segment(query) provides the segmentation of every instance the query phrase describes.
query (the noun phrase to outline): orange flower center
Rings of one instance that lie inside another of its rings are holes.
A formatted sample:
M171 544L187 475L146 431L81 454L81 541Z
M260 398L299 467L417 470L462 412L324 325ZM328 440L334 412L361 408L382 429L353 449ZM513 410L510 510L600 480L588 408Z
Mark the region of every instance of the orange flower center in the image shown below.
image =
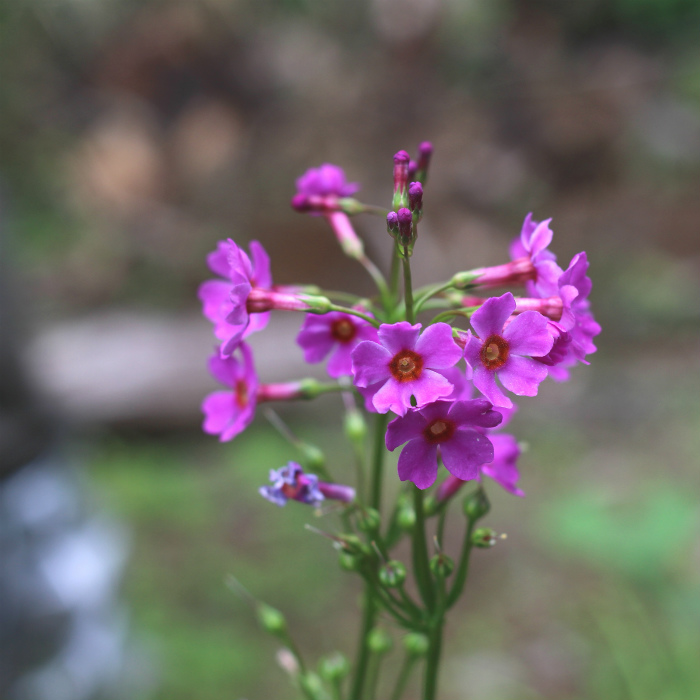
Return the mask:
M247 383L243 380L237 380L234 391L235 401L239 408L243 409L248 405L249 401L248 388Z
M334 339L342 343L348 343L356 336L357 330L356 325L346 318L342 318L333 322L331 326L331 334Z
M394 356L389 364L390 370L394 378L401 382L413 381L417 379L421 376L423 367L423 358L412 350L402 350Z
M503 366L507 361L509 354L509 344L505 339L497 335L490 335L483 344L481 349L480 356L481 361L485 368L489 370L495 370Z

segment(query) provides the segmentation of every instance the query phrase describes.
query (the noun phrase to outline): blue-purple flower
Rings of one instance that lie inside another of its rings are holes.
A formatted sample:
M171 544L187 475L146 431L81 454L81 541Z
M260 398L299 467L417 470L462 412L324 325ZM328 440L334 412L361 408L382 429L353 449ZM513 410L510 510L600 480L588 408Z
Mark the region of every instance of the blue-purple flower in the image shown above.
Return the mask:
M270 470L269 478L273 485L260 487L259 492L266 499L279 506L284 506L289 499L318 507L324 499L337 500L348 503L352 502L355 497L355 490L351 487L340 484L321 482L315 474L306 474L300 465L294 462L289 462L286 466L276 470Z

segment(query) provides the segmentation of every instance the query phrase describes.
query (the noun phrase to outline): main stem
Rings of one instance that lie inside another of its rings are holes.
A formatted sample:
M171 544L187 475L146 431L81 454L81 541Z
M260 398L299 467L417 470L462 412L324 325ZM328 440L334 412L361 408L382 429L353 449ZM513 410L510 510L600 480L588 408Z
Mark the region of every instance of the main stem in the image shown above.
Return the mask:
M377 610L377 605L374 599L373 585L366 581L365 588L363 618L360 632L357 662L349 700L363 700L363 690L365 683L370 654L367 644L367 637L370 631L374 627ZM371 480L370 506L379 511L381 502L382 470L385 451L384 436L388 415L380 413L377 417L373 453Z
M406 320L411 324L415 323L415 318L413 302L412 280L409 255L408 250L408 246L403 246L403 257L404 287L404 296L406 311Z
M444 619L444 609L438 611L438 616L430 632L429 637L430 644L427 659L424 679L423 700L436 700L437 686L440 659L442 644L442 635Z

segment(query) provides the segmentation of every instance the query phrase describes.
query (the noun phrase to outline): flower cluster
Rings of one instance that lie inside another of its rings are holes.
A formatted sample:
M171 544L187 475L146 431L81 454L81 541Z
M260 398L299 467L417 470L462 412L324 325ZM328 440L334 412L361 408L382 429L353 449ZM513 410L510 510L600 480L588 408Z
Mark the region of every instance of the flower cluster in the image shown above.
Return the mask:
M397 414L387 427L385 442L390 451L404 445L398 461L398 477L423 489L433 485L441 462L451 476L439 489L443 497L465 480L478 480L485 473L508 490L519 495L517 461L519 448L513 435L491 433L516 408L509 394L522 397L536 396L539 384L548 377L561 381L568 377L568 369L596 350L592 339L601 331L591 312L589 298L591 288L585 251L576 255L564 271L549 248L553 237L550 218L537 223L529 213L510 249L511 262L454 274L449 282L426 289L422 295L404 289L404 320L395 320L399 291L379 284L380 297L341 308L326 296L305 294L302 287L275 287L272 283L269 258L261 244L252 240L249 255L231 239L219 242L206 261L218 278L203 283L199 292L205 317L212 322L215 337L222 342L208 364L213 377L228 388L209 395L203 403L204 431L230 441L251 423L258 401L309 398L334 387L310 387L309 380L281 385L259 385L250 348L243 339L267 327L272 309L305 313L297 341L308 364L327 360L326 371L340 391L350 379L369 413ZM325 215L346 253L364 262L364 248L351 222L350 214L375 209L349 198L359 190L336 165L324 164L300 176L292 206L299 211ZM432 147L424 142L416 162L403 150L394 156L394 196L386 227L395 240L396 258L408 263L422 216L423 193ZM289 492L287 472L278 471L274 487L265 487L266 497L281 503L279 494ZM472 293L507 286L524 289L525 295L516 297L509 291L489 298ZM427 323L415 321L415 315L429 306L444 310ZM303 488L315 496L295 499L317 503L320 491L311 483ZM468 319L469 328L459 328L454 319ZM365 264L376 280L377 269Z

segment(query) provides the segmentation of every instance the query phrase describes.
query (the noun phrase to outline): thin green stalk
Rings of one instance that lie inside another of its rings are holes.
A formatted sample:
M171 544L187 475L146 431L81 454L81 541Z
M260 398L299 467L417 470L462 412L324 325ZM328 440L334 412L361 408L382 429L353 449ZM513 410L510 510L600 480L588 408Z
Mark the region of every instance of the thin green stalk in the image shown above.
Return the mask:
M444 617L446 609L446 599L445 582L444 579L440 581L438 588L438 601L436 610L429 634L429 648L426 662L426 666L424 679L423 700L436 700L437 692L437 685L442 644L442 637L444 621Z
M347 303L353 305L361 301L361 297L357 295L341 291L320 289L317 293L318 295L327 297L327 298Z
M414 574L419 592L428 609L432 610L434 603L433 583L430 572L425 527L425 519L423 505L423 492L413 485L414 505L416 520L412 535L412 558Z
M472 542L472 532L476 521L469 519L463 543L460 559L452 588L447 597L447 608L451 608L460 596L464 587L467 577L469 565L470 554L473 547Z
M372 467L372 476L370 500L370 506L381 512L382 477L383 475L383 461L385 453L385 444L384 440L388 419L388 414L378 414L376 418L375 427L375 434L374 449Z
M411 654L407 654L402 665L394 690L391 696L390 700L400 700L401 697L405 689L411 673L415 665L416 657Z
M383 274L373 261L365 255L358 259L372 278L379 292L383 307L386 312L389 311L392 305L392 297L389 287Z
M410 261L408 253L408 246L403 246L403 260L402 258L404 277L404 297L406 309L406 320L411 324L415 323L415 315L413 305L412 276L411 277Z
M449 309L442 312L437 315L431 320L431 324L447 320L455 316L463 316L469 319L479 307L464 307L466 308L454 309Z
M351 315L356 316L364 320L372 325L377 328L379 327L380 323L377 319L364 313L352 308L345 307L331 303L329 311L337 311Z
M367 700L375 700L380 668L383 654L373 653L370 658L369 666L367 676L368 674L367 689L366 696Z
M426 301L443 291L447 290L453 286L452 281L448 281L450 282L437 284L432 287L418 298L415 304L415 313L417 314L421 309Z
M390 289L394 300L398 301L398 296L400 261L400 257L398 248L395 244L393 247L393 253L391 265L390 280Z
M441 509L439 514L436 535L438 545L441 549L443 546L443 541L445 524L447 513L447 507Z
M367 643L367 636L374 625L376 610L372 587L370 583L366 581L363 616L360 633L357 656L357 662L355 668L349 700L362 700L363 696L363 691L369 658L370 653Z

